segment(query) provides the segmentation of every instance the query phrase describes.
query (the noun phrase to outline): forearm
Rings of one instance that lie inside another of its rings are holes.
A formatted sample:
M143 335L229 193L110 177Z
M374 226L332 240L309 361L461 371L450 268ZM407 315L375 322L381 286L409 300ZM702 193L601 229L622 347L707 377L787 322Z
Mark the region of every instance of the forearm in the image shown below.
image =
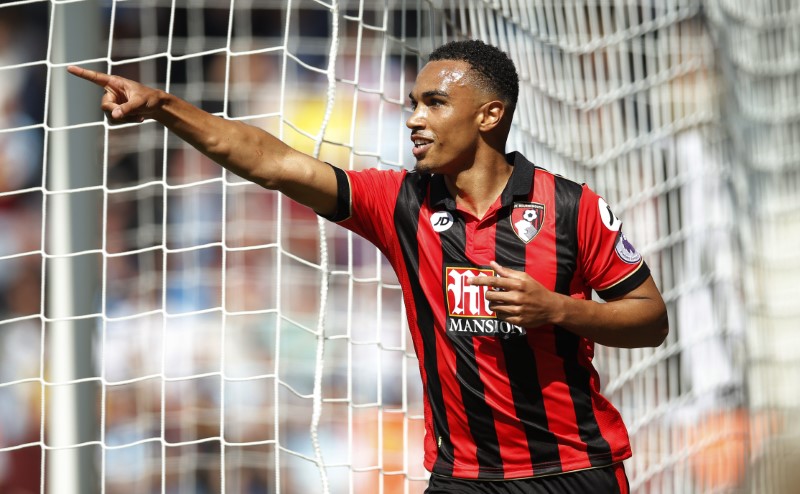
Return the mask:
M247 180L266 188L276 190L324 215L332 214L336 211L337 187L335 175L331 167L324 163L292 148L262 129L237 121L229 120L212 115L173 95L158 90L155 107L149 116L164 125L173 133L225 168Z
M489 265L500 276L476 276L467 281L472 285L492 288L485 293L489 307L498 317L510 323L525 327L538 327L548 325L560 326L578 335L607 346L633 348L660 345L668 334L668 321L666 307L652 277L648 276L644 282L620 298L603 303L575 298L549 290L526 273L503 267L493 260Z
M645 297L628 297L604 303L573 298L568 296L554 294L559 297L559 301L555 306L552 322L574 333L603 345L614 347L631 348L658 346L663 342L668 332L668 320L666 310L662 300Z
M101 100L101 107L106 113L111 123L137 123L152 118L164 125L176 135L216 162L238 175L263 187L280 191L289 197L323 215L328 216L336 211L338 190L335 172L325 163L291 148L267 132L241 122L224 119L210 114L175 96L128 79L86 69L76 66L68 66L68 72L103 88L105 92Z
M208 113L171 94L159 91L159 104L153 118L167 127L173 133L225 168L246 179L265 187L275 189L279 187L279 181L283 164L298 152L267 132L242 122L224 119Z

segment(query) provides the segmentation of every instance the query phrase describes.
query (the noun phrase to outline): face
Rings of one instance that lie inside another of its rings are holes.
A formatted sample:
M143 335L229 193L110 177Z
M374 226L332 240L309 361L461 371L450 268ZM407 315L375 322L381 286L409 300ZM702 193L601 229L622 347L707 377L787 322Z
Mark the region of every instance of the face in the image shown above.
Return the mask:
M413 112L406 124L411 130L411 139L414 143L413 152L416 162L415 168L419 171L442 173L453 173L472 163L480 136L480 111L483 101L481 94L473 85L469 74L470 66L467 62L442 60L431 62L425 65L418 75L414 86L409 96Z

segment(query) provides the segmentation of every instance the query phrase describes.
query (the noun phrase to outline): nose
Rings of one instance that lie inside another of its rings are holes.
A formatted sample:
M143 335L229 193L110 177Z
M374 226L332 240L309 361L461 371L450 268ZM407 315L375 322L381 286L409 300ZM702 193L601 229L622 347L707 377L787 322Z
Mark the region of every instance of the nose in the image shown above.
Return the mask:
M424 119L422 115L421 108L420 110L421 105L418 105L412 112L406 122L406 126L410 129L419 129L424 127Z

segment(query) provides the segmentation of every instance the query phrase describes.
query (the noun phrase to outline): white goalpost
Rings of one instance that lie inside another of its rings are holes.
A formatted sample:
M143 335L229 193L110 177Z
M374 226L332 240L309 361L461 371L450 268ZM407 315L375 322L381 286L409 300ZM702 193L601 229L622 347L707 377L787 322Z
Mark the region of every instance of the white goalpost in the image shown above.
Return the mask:
M422 466L423 422L422 384L406 324L401 290L388 262L373 246L272 191L264 190L225 171L153 122L109 127L99 109L99 90L66 77L67 64L125 76L167 90L216 115L262 127L294 147L345 169L402 168L411 165L407 95L429 51L450 39L478 38L499 46L516 62L522 86L509 145L539 166L589 184L611 204L650 267L668 305L672 333L659 348L626 350L597 347L595 359L606 393L629 427L634 457L625 462L632 490L641 493L784 492L800 435L789 419L799 405L792 390L800 369L793 331L799 316L788 293L800 265L800 219L797 214L800 71L796 6L777 0L550 0L21 0L0 4L0 224L5 232L0 250L0 491L136 493L352 492L422 493L429 475Z

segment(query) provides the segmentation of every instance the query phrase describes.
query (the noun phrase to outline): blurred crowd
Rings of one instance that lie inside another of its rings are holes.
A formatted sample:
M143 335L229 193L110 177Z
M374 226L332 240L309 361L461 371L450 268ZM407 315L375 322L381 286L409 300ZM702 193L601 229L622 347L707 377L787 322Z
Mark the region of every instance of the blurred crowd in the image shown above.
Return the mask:
M41 193L44 134L41 124L44 116L45 65L7 69L2 68L46 59L46 10L44 5L25 9L0 9L0 150L0 245L0 386L0 427L0 447L38 442L40 438L41 385L25 380L38 378L41 374L41 322L38 317L41 307L42 192ZM0 453L0 491L11 493L39 492L41 451L38 445ZM10 381L24 380L18 384L6 386Z
M92 450L107 493L173 492L214 493L226 482L226 492L259 493L275 491L278 480L285 492L314 492L323 482L315 457L334 465L325 471L334 492L355 484L373 492L382 481L388 491L402 490L409 472L422 480L421 459L422 426L417 367L402 327L400 293L391 272L372 248L329 224L321 230L313 213L229 174L177 140L151 122L139 126L109 130L105 151L103 126L95 125L98 159L106 173L100 218L104 248L95 315L94 357L97 431ZM45 109L49 77L64 67L47 65L51 4L42 2L0 8L0 226L0 338L0 493L40 493L48 432L42 402L48 397L47 315L49 226L43 223L47 186L46 132L52 132ZM311 153L326 110L325 77L301 65L325 68L330 25L326 9L295 10L294 28L307 44L289 46L297 61L276 52L228 58L222 53L169 62L162 55L171 27L174 56L222 47L228 31L228 12L213 8L177 9L171 26L169 1L162 6L148 9L118 3L112 25L110 9L101 20L113 28L112 61L152 56L140 62L115 65L114 73L163 87L169 69L171 91L213 113L225 110L230 118L258 115L249 121L275 133L294 146ZM356 95L355 84L378 89L381 76L401 80L396 60L384 75L376 57L370 62L343 55L337 69L355 82L340 89L319 156L340 166L396 166L404 146L397 144L402 123L402 87L394 87L393 105L370 93ZM285 17L273 7L238 14L234 50L260 49L282 41ZM326 401L315 444L311 435L318 318L324 309L328 329L344 339L326 344L323 389ZM321 294L320 235L326 235L332 286L324 308ZM397 115L394 123L377 125L377 115ZM405 393L412 420L400 413ZM411 491L422 490L425 481L411 482ZM352 119L354 100L359 98L356 121ZM352 148L364 149L364 157L353 156ZM277 112L291 124L280 126Z

